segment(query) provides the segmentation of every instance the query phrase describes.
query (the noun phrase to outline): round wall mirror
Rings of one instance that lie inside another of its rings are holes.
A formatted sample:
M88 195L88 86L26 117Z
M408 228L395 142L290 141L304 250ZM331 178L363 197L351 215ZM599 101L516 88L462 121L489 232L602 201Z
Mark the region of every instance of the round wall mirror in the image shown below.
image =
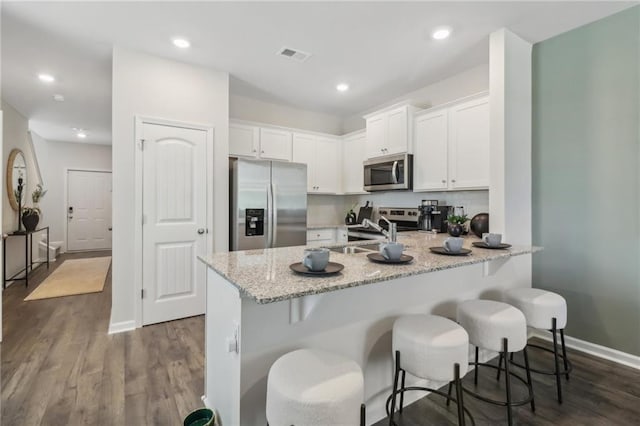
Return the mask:
M25 204L27 188L27 174L26 161L23 152L18 149L13 149L9 156L7 167L6 180L8 196L12 209L18 212L18 198L20 191L20 184L22 189L21 194L21 205L24 206Z

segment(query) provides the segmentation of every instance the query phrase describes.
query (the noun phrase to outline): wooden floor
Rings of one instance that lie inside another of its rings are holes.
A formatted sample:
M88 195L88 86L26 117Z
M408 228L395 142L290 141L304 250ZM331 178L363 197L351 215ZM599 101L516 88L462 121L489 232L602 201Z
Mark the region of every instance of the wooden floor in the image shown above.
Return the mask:
M23 298L65 259L109 255L102 252L93 254L63 255L46 270L46 265L35 271L28 289L20 281L6 289L3 295L3 340L1 347L2 425L181 425L185 415L202 405L204 362L204 320L202 316L142 328L132 332L113 335L107 334L111 308L111 277L109 273L104 291L99 293L25 302Z
M22 299L65 259L106 255L95 253L91 255L64 255L47 270L43 268L35 272L28 291L21 282L11 286L3 293L3 314L4 340L1 346L2 425L163 425L180 426L185 415L201 405L200 397L203 393L204 353L204 318L196 317L147 327L126 333L107 335L111 304L111 277L109 273L104 291L100 293L26 302ZM564 383L565 403L559 406L555 399L555 385L552 377L533 375L537 409L534 415L527 406L514 409L516 425L640 425L640 371L624 367L570 350L574 368L570 383ZM399 426L456 424L455 407L448 410L441 400L431 396L406 407L402 415L395 417ZM487 405L466 396L465 400L478 425L506 424L506 409ZM491 392L502 392L502 385L495 381L494 371L481 371L480 387ZM548 361L547 356L531 351L532 362L540 367L540 361ZM466 385L472 387L472 373L465 378ZM386 420L375 425L387 425Z

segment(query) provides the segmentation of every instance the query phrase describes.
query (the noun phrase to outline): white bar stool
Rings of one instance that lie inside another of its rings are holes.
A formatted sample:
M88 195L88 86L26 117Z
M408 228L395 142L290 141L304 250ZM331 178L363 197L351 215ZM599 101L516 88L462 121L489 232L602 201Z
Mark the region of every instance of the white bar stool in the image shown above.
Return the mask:
M268 426L322 426L333 425L348 426L365 425L365 408L363 403L364 391L364 382L362 370L356 362L344 357L324 351L312 349L300 349L286 354L277 359L271 367L268 376L266 404L266 413Z
M536 329L549 330L553 336L553 350L534 344L528 345L554 354L554 371L547 371L530 369L534 372L547 375L554 375L556 379L557 395L558 402L562 404L562 393L561 376L565 375L568 381L572 366L567 357L564 335L564 331L567 321L567 309L566 300L560 295L549 291L532 288L518 288L505 291L504 298L506 302L521 310L525 316L528 326ZM557 332L560 331L562 355L558 354ZM560 370L558 358L562 358L564 370ZM511 362L520 367L519 363Z
M396 425L393 418L396 407L396 395L400 395L398 410L402 413L404 395L405 391L428 391L447 398L447 406L452 399L457 404L458 418L459 425L465 425L465 411L474 425L473 418L463 404L463 395L460 378L466 374L468 367L468 358L469 338L467 333L460 325L444 317L429 315L407 315L397 319L393 324L392 344L395 361L395 367L393 391L387 400L387 411L390 425ZM450 383L449 392L452 386L456 386L456 399L436 389L415 386L405 387L405 378L407 372L413 376L427 380ZM401 386L397 386L401 375Z
M506 400L495 400L464 388L464 391L476 398L488 403L507 407L508 424L513 425L512 412L512 407L524 405L530 402L532 411L535 411L535 405L528 359L526 350L527 338L526 320L523 313L509 304L487 300L469 300L459 304L457 310L457 319L461 326L468 332L470 343L475 346L475 362L470 364L475 365L474 384L478 385L478 366L496 368L499 372L502 367L502 360L504 360L506 395ZM510 371L509 367L510 361L507 354L523 350L527 380ZM528 395L524 400L513 401L511 395L511 377L517 378L528 387ZM497 367L491 364L478 362L479 347L501 353L500 361Z

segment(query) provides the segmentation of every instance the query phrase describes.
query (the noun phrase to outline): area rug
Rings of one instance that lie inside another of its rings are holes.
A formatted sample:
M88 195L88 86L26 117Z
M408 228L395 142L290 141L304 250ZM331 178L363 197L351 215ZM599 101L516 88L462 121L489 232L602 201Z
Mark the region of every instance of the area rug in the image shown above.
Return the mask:
M103 257L66 260L55 270L32 292L23 300L28 301L61 297L81 294L101 292L103 290L107 274L109 270L111 262L111 256Z

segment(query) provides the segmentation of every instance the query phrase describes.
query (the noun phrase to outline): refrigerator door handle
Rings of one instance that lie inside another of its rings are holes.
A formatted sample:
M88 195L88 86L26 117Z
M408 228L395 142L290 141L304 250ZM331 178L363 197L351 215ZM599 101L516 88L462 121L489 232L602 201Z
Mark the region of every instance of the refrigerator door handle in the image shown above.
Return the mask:
M273 228L274 224L273 219L273 201L272 186L270 183L267 188L267 215L266 222L267 220L266 235L266 240L267 248L273 248Z
M271 195L272 201L271 205L272 217L272 224L270 228L271 230L271 248L276 247L277 241L278 212L277 201L276 203L277 197L277 188L276 184L272 183L271 186Z

